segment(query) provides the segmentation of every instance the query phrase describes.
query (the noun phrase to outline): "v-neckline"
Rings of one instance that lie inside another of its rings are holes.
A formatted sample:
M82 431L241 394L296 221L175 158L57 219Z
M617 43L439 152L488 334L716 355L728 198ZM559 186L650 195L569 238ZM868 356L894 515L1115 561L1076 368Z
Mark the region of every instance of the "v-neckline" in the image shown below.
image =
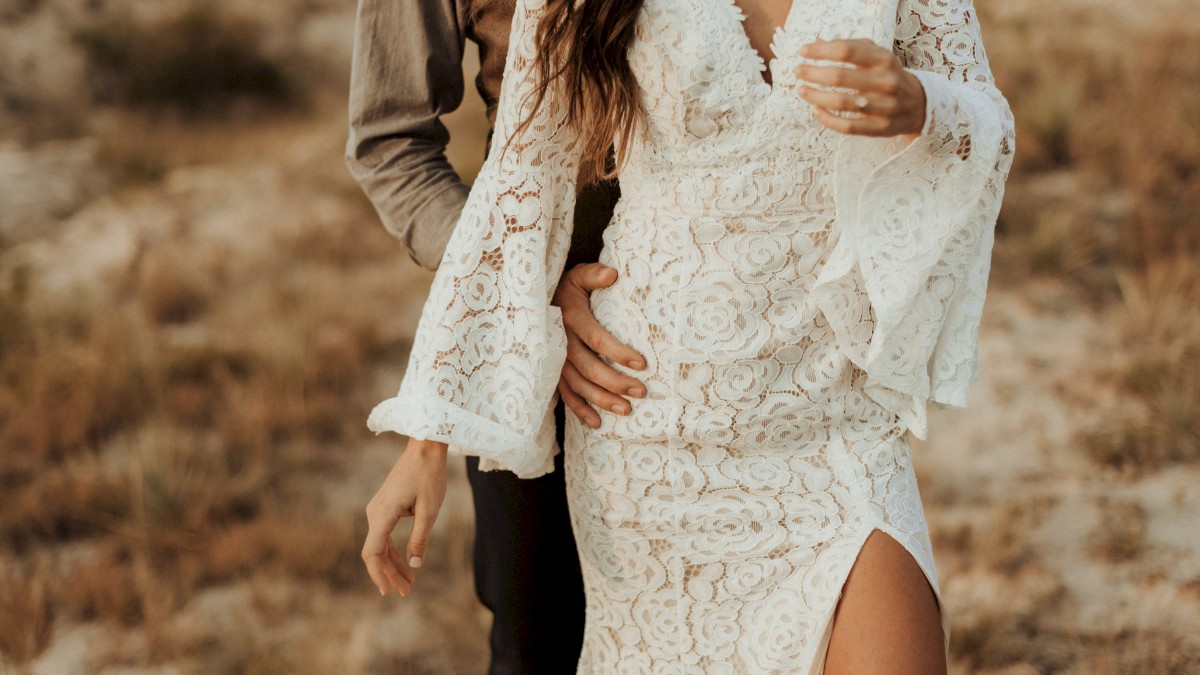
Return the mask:
M746 52L764 64L764 71L772 76L770 82L765 78L762 71L751 74L757 83L771 92L775 91L776 82L772 66L781 59L777 51L779 47L779 37L791 30L792 19L797 7L803 0L792 0L784 17L783 23L774 28L771 33L771 39L767 46L770 52L770 58L764 59L761 53L754 47L744 27L744 23L748 17L736 0L720 0L728 6L733 22L731 27L737 35L738 40Z

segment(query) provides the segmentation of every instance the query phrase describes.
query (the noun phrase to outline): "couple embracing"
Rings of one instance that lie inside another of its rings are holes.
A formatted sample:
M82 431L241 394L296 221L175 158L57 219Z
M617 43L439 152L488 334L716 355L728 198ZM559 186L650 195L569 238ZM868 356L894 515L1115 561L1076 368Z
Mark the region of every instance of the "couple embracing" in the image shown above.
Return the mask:
M475 584L494 617L491 673L944 673L949 633L907 436L925 437L928 403L963 407L978 370L977 334L986 288L995 222L1015 147L1013 117L991 74L970 0L359 0L347 162L388 226L418 263L437 270L399 392L370 411L369 429L404 434L407 444L369 506L364 562L379 592L413 593L445 489L447 455L466 454L476 513ZM445 161L446 131L437 118L460 105L463 40L480 44L480 87L494 127L483 168L469 191ZM413 535L402 553L391 541L394 527L414 517Z

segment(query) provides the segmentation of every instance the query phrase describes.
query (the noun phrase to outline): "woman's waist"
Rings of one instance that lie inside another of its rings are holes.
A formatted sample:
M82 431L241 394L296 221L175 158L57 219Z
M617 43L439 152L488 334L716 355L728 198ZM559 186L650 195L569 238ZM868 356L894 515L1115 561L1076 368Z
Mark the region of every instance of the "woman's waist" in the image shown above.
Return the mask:
M589 432L613 440L690 443L705 446L718 445L737 450L744 455L781 452L802 453L805 448L816 448L828 440L831 429L890 429L900 426L895 416L867 397L853 390L843 390L827 399L815 401L798 394L781 394L760 400L708 402L692 400L684 393L674 391L665 397L634 400L628 416L602 412L600 427Z
M835 215L831 209L799 209L788 212L726 214L717 212L719 205L707 210L696 204L679 208L665 199L655 200L643 194L623 192L602 235L604 245L599 261L618 268L638 261L661 272L671 267L671 274L660 275L659 281L668 285L690 284L695 279L733 274L742 277L746 283L757 284L769 277L805 275L823 263L836 241L834 234ZM684 263L684 277L678 277L680 267L672 266L672 262Z
M597 321L618 340L639 352L646 359L646 367L636 372L616 363L611 366L645 384L646 397L633 400L630 416L605 415L600 431L615 438L729 444L766 449L797 445L831 424L890 419L889 413L863 393L864 375L838 348L834 333L802 284L794 286L769 282L715 290L697 285L637 284L630 273L612 286L592 292L592 308Z
M594 291L592 305L597 322L618 340L642 354L647 367L635 372L617 363L611 366L645 383L646 397L635 402L645 413L660 416L662 411L682 406L694 411L725 410L744 423L758 414L777 415L800 410L821 410L834 417L846 392L855 387L855 367L837 348L834 335L822 316L799 294L794 305L783 302L776 306L738 305L736 300L679 304L676 297L643 296L630 301L609 288Z
M710 165L690 163L673 164L631 160L620 175L621 201L627 208L635 208L648 212L668 212L700 216L745 217L749 216L788 217L797 214L832 209L832 196L827 187L827 174L822 166L815 162L782 163L759 161L723 162Z

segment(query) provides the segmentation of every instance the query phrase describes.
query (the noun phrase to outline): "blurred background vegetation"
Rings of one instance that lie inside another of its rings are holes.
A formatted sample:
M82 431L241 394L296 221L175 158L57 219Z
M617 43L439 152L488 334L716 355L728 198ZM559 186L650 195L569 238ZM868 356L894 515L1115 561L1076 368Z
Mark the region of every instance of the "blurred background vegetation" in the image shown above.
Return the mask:
M483 673L488 615L475 602L470 574L471 505L460 463L452 463L451 491L427 566L412 597L380 599L361 569L362 509L402 446L399 438L369 434L364 421L372 404L395 392L430 275L407 262L341 164L354 3L349 0L4 0L0 2L0 670L6 672ZM937 415L932 441L917 447L916 456L953 627L954 673L1200 673L1200 427L1200 6L1186 0L977 1L992 67L1018 118L1018 152L1000 220L983 341L984 373L969 411ZM477 171L486 128L477 96L451 117L453 161L468 180Z

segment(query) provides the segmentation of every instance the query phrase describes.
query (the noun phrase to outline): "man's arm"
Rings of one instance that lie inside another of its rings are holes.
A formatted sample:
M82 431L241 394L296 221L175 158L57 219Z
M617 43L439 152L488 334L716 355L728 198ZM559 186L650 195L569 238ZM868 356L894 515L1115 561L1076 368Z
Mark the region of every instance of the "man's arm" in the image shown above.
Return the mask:
M421 268L436 269L469 192L444 155L450 135L438 117L456 110L463 100L462 60L464 40L457 0L359 0L358 5L349 98L350 131L344 154L347 167L376 208L386 229L400 241L405 251Z
M345 163L376 208L384 225L416 263L428 269L437 268L469 192L444 155L449 133L438 117L458 109L463 97L462 56L463 52L462 5L458 0L359 0L350 89L350 134L346 146ZM555 302L562 311L570 344L571 380L561 387L566 404L592 427L600 424L594 408L629 414L629 401L621 397L644 398L646 388L638 381L616 371L601 360L597 354L639 370L645 366L641 356L612 337L593 319L588 293L614 283L596 263L569 270Z

